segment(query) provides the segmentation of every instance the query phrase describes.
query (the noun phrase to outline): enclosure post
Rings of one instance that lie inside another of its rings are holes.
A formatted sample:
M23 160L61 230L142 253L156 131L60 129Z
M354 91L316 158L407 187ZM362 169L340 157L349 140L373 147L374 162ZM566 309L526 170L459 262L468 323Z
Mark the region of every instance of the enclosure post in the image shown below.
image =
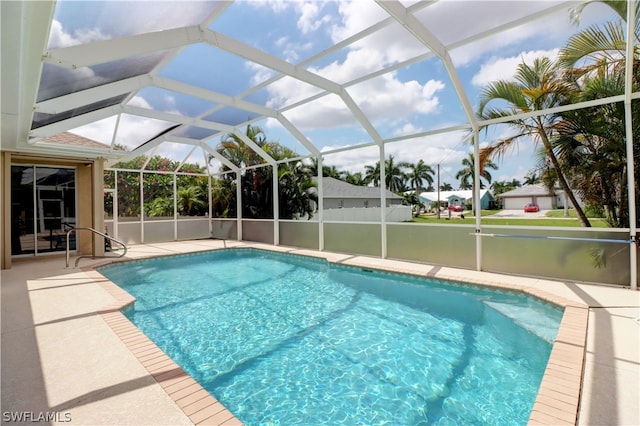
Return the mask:
M140 219L140 242L144 244L145 243L144 224L144 184L143 186L144 178L142 169L139 173L139 188L138 186L139 203L140 213L139 211ZM174 201L175 199L175 185L174 187Z
M242 227L242 187L241 189L242 182L242 178L239 169L236 173L236 205L237 215L236 213L237 219L237 240L241 242L243 238Z
M272 167L273 167L273 177L272 181L273 185L273 205L274 235L274 245L279 245L279 203L278 166L275 162Z
M380 188L381 192L380 196L381 206L381 255L382 259L387 258L387 243L386 220L386 169L385 154L384 143L380 143Z
M632 123L632 100L631 95L633 91L633 82L635 51L635 19L636 3L630 0L627 4L627 35L625 81L625 128L626 150L627 184L629 216L630 240L635 243L630 243L630 285L631 289L637 290L638 286L637 257L638 246L637 233L636 204L635 193L636 184L634 173L634 156L633 145L634 139Z
M474 162L473 199L472 206L474 210L475 218L475 231L476 235L475 239L476 247L476 271L482 271L482 250L481 225L480 191L480 167L481 165L479 147L479 132L477 128L474 128L473 133L474 156L475 160Z
M174 229L174 240L177 241L178 239L178 208L177 204L178 200L177 193L177 175L174 171L173 174L173 182L174 204L174 213L173 217Z
M318 246L319 251L324 251L324 222L323 213L324 205L323 200L324 196L323 181L323 159L320 155L316 158L317 162L317 190L318 204L317 202L318 209L317 213L318 221L319 226L318 227L319 236L318 237Z
M212 237L213 232L212 217L213 210L212 207L212 177L210 174L210 169L208 168L209 175L208 176L208 229L209 237Z
M119 235L119 222L118 218L119 216L118 193L118 170L114 170L114 177L113 200L113 225L112 234L115 238L119 238L118 233Z

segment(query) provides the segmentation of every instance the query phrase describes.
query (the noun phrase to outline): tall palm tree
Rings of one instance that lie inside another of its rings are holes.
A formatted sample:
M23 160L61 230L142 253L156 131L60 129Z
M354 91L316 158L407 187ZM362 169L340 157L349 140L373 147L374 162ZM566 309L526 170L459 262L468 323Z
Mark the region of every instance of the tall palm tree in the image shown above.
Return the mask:
M407 179L407 176L402 169L408 167L408 163L402 162L396 163L392 155L385 160L385 188L395 193L403 192L406 188L405 183ZM380 186L380 162L378 161L375 166L365 165L365 180L375 186Z
M592 25L569 38L566 44L560 51L559 62L560 66L570 71L575 79L588 74L592 75L606 71L618 74L624 73L626 57L626 30L627 6L628 2L616 0L589 0L580 4L572 10L572 20L577 23L584 8L593 3L605 4L618 15L619 19L614 22L608 22ZM634 38L636 44L640 38L640 4L636 4ZM637 55L637 45L634 49Z
M407 176L409 183L415 189L415 193L418 198L421 191L425 189L424 182L427 183L426 187L432 186L434 179L434 175L435 173L432 167L424 163L425 162L421 159L416 163L408 164L407 168L409 172Z
M463 159L462 162L463 168L456 174L455 178L460 180L460 189L472 189L475 178L475 159L473 153L469 153L468 157ZM483 158L481 156L480 171L480 177L485 179L491 185L492 178L491 174L487 171L487 168L497 170L498 166L487 157ZM485 186L481 179L480 187L482 190Z
M371 183L375 186L378 187L380 183L380 163L381 162L377 161L374 166L369 165L365 165L365 174L364 178L367 184Z
M408 163L404 162L394 163L394 158L391 154L385 162L385 172L386 188L392 192L397 193L404 192L406 189L407 174L402 170L408 167Z
M514 76L515 81L499 80L491 83L482 90L478 113L479 118L483 120L508 117L521 113L543 110L560 105L572 92L573 86L560 78L558 69L548 57L535 59L532 65L523 63L519 65ZM554 152L551 140L554 135L554 126L558 120L557 115L551 114L526 118L513 119L507 123L519 131L513 136L499 140L481 151L481 158L486 157L490 158L499 157L513 147L514 143L526 137L532 137L535 144L541 142L544 147L546 154L556 171L560 185L568 196L583 226L590 227L590 223L583 211L568 183ZM505 108L489 107L489 104L497 101L504 101L509 105Z

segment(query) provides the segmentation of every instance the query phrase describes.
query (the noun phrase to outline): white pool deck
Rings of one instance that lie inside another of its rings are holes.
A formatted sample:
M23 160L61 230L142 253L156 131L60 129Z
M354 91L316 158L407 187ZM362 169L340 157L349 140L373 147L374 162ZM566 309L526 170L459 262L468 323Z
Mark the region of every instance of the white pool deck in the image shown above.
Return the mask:
M13 420L32 420L33 424L115 425L239 424L232 414L210 397L117 312L116 308L127 301L127 294L121 294L89 267L105 261L82 259L81 269L65 268L64 256L48 256L14 261L12 269L1 271L1 377L2 425ZM324 257L335 262L515 288L564 302L576 315L565 315L559 336L529 424L640 425L640 292L607 286L519 277L367 257L217 240L197 240L131 246L126 258L132 259L231 247L254 247ZM572 401L573 394L579 402L578 409Z

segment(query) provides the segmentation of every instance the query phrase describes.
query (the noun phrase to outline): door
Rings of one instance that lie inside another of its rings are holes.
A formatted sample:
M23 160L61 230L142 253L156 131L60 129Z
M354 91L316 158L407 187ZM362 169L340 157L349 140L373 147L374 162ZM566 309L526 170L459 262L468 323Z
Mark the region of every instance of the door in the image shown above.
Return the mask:
M28 165L12 165L11 176L11 222L12 256L35 255L66 250L67 246L66 232L76 226L76 172L74 168ZM75 235L71 234L69 240L69 248L75 251Z

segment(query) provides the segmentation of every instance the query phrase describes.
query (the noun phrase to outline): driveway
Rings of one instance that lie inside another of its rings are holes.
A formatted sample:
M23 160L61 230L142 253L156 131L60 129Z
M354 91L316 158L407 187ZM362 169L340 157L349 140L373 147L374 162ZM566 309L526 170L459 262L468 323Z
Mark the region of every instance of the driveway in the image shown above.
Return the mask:
M541 210L537 212L533 213L534 212L525 213L522 208L517 210L502 210L488 217L493 217L498 218L502 217L513 218L544 218L548 210Z

